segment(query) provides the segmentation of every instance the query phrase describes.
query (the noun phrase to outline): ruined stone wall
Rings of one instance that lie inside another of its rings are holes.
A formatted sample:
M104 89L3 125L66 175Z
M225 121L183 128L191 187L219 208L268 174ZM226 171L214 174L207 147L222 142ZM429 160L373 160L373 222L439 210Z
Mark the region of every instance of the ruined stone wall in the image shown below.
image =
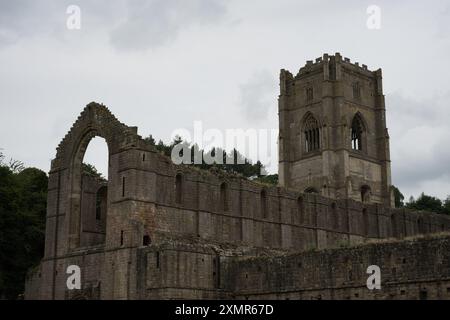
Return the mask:
M267 186L229 175L222 175L173 165L168 162L160 161L160 167L155 171L156 177L154 231L156 238L188 237L199 238L216 243L224 243L292 250L304 250L315 247L324 248L362 241L367 238L377 238L402 237L450 229L450 218L445 216L399 209L384 208L381 204L365 204L352 200L335 200L312 194L304 194L278 187ZM177 203L176 174L182 176L181 201ZM221 185L226 184L227 196L221 196ZM145 180L141 180L143 190L148 189L151 194L151 186L145 186Z
M102 192L107 192L107 182L104 182L97 178L87 175L83 175L82 180L81 205L81 233L82 231L81 240L81 247L92 246L98 244L103 244L105 240L106 228L106 215L107 199L102 197Z
M214 298L228 296L222 280L223 274L220 259L237 255L251 255L249 251L260 248L295 252L343 246L372 239L410 236L423 233L431 233L450 229L450 218L442 215L385 208L378 204L364 204L351 200L335 200L313 194L303 194L285 188L261 185L238 176L174 165L169 158L162 155L137 135L137 129L120 123L104 106L93 103L87 106L59 146L49 174L49 181L45 249L45 255L40 267L31 272L27 281L26 298L57 299L82 298L123 299L184 297L182 298ZM81 165L85 150L93 136L103 136L108 143L109 155L108 207L106 218L106 231L104 243L93 238L85 230L95 213L92 206L95 183L82 185ZM82 269L83 290L75 298L66 288L66 268L74 263ZM193 243L191 248L178 245L160 248L175 241ZM158 250L162 272L153 268ZM223 247L230 247L229 252L223 253ZM236 251L233 247L247 248Z
M65 289L66 274L57 274L56 299L160 299L378 299L450 299L450 239L448 235L397 241L388 241L334 249L312 250L294 254L288 254L281 252L261 252L242 247L219 247L206 243L173 241L162 244L136 248L124 248L114 253L114 259L104 262L106 253L99 250L86 250L81 254L61 258L58 263L59 270L70 264L76 264L82 266L83 290L69 291ZM368 275L366 271L369 265L378 265L381 269L381 290L368 290L366 286ZM113 268L112 272L106 273L97 267L100 263L113 264L122 259L128 267L124 270ZM31 280L27 286L26 297L30 298L43 286Z
M229 290L234 290L236 299L403 299L450 299L450 238L448 234L444 237L370 244L354 247L307 252L286 256L248 259L244 258L229 260L226 269L227 277L225 282ZM367 269L369 265L378 265L381 270L381 290L369 290L365 284L368 278Z
M146 248L139 249L140 262L139 271L140 294L140 298L145 299L216 299L231 298L230 293L220 288L224 286L221 271L221 262L223 253L216 250L211 245L191 244L172 242L161 245L157 245Z

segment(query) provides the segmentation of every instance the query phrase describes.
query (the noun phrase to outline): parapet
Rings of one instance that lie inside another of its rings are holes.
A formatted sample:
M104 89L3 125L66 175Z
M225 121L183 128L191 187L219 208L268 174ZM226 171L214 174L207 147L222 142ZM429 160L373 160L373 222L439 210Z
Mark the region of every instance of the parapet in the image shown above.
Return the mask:
M308 60L304 66L300 68L299 72L297 73L296 78L298 78L304 75L309 74L312 72L322 68L324 64L335 63L339 63L345 66L350 67L362 72L371 74L379 70L373 71L368 69L367 65L356 62L352 62L348 57L342 57L340 53L338 52L333 55L330 55L326 53L321 57L319 57L314 60Z

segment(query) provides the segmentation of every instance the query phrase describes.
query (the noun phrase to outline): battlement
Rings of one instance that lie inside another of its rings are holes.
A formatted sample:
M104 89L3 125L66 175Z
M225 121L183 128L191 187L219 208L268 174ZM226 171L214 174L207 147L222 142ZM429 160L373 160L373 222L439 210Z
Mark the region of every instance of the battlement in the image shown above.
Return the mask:
M348 58L343 56L338 52L333 55L329 55L328 53L323 54L323 56L319 57L314 60L310 60L306 61L305 65L299 69L299 71L296 76L296 78L300 77L306 74L308 74L321 68L323 68L323 65L331 63L336 64L340 64L344 66L353 68L359 71L366 73L371 73L378 72L378 70L374 71L368 69L368 66L364 64L360 64L359 62L353 62Z
M356 62L352 63L350 59L346 57L342 58L337 52L336 54L336 58L337 60L342 62L343 64L350 65L359 69L364 70L362 71L367 71L372 72L368 69L367 65L363 64L360 65L359 62Z

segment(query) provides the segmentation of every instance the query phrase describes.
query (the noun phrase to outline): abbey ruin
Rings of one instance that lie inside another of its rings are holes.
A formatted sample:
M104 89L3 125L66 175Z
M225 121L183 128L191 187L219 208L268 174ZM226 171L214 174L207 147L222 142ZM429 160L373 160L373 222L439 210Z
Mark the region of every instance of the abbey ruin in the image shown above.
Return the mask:
M444 232L450 230L450 216L393 208L389 146L381 69L373 71L336 53L310 61L295 75L281 69L279 104L279 186L264 185L239 176L215 171L200 170L188 165L176 165L137 134L137 128L120 123L105 105L89 103L59 145L49 173L45 250L40 266L30 272L26 285L25 299L450 299L450 237ZM109 152L109 178L107 182L82 174L82 161L89 142L97 135L106 139ZM66 285L68 265L79 265L81 272L81 290L69 290ZM381 270L381 289L368 290L366 268L377 264Z

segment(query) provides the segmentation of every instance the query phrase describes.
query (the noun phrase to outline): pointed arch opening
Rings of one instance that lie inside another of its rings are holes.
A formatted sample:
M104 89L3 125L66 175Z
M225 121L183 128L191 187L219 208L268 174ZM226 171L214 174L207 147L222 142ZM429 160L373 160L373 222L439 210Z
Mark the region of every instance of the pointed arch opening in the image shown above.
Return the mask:
M72 164L72 186L71 211L72 219L78 219L78 221L71 220L71 233L76 236L71 237L73 240L72 247L83 247L99 245L105 243L108 206L109 149L105 139L100 136L94 131L90 131L83 137L75 154Z
M106 106L93 102L87 105L73 124L69 132L63 137L56 150L56 155L51 164L50 176L56 183L56 202L54 206L48 206L47 210L55 217L55 229L47 231L47 235L55 238L54 254L60 254L70 252L84 246L102 245L105 241L108 213L112 195L120 196L120 182L115 180L114 189L108 180L114 168L110 166L111 158L124 150L136 149L141 142L134 127L129 127L119 121L109 110ZM98 163L92 163L90 150L87 150L88 146L94 150L93 155L100 155ZM100 182L96 174L92 175L96 171L102 173L105 180ZM91 163L97 169L93 172L87 167L85 163ZM115 239L119 237L119 232L112 234L108 234L108 238ZM98 190L104 183L108 189ZM99 143L103 146L100 151L96 147ZM121 176L128 177L125 171ZM102 203L106 203L106 210Z
M353 118L351 126L351 146L352 150L363 151L365 148L365 136L366 138L365 132L366 132L364 124L362 117L358 112Z
M318 150L321 148L321 138L319 122L316 119L311 113L308 113L305 118L303 125L303 138L304 150L306 153Z

